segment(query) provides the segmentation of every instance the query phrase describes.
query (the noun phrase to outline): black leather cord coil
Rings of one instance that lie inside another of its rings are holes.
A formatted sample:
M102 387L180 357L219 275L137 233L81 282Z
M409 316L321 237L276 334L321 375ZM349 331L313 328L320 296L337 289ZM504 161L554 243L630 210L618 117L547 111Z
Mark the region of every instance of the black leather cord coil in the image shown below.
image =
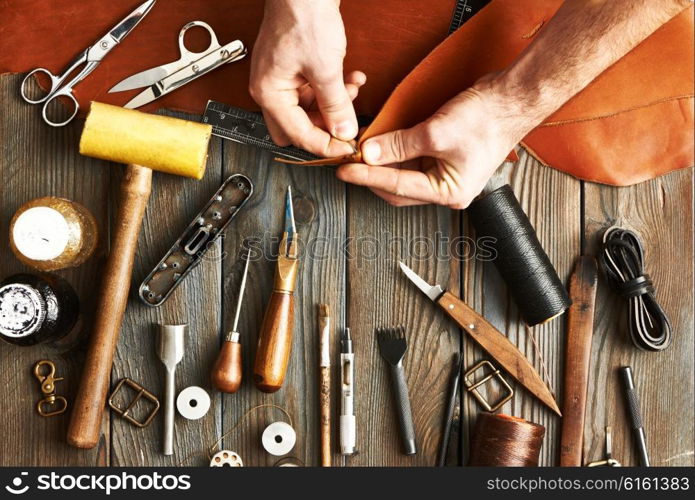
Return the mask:
M636 233L617 227L611 227L604 233L601 260L602 266L608 278L620 295L628 301L629 316L628 321L630 338L635 346L643 350L652 351L659 351L665 349L670 344L672 335L670 321L654 296L654 285L649 275L644 272L644 253L642 245Z
M479 238L484 237L493 238L492 243L497 252L493 261L508 287L526 323L531 326L548 321L566 310L571 302L566 290L550 260L542 247L530 222L509 185L505 185L476 200L468 209L468 214Z

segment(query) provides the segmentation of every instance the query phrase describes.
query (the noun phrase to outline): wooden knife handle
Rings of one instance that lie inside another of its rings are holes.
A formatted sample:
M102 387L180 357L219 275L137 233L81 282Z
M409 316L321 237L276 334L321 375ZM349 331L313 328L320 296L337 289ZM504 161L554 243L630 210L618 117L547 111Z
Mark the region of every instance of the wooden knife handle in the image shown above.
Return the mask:
M294 319L294 296L290 293L277 291L273 291L269 301L259 335L259 339L254 368L254 381L258 389L263 392L271 393L280 389L284 381L292 344L292 331Z
M227 393L233 393L237 392L241 385L242 379L242 356L241 345L239 342L225 341L222 346L218 357L212 372L212 383L219 391Z
M133 263L140 229L151 190L152 169L129 164L122 182L119 207L109 255L107 260L100 292L93 330L84 366L78 393L74 403L67 438L68 444L80 448L92 448L98 444L101 427L103 411L109 386L113 359L129 293Z
M573 303L568 310L564 384L563 416L560 455L560 466L582 466L584 422L589 373L597 279L597 265L594 258L582 256L577 262L570 280L570 297Z

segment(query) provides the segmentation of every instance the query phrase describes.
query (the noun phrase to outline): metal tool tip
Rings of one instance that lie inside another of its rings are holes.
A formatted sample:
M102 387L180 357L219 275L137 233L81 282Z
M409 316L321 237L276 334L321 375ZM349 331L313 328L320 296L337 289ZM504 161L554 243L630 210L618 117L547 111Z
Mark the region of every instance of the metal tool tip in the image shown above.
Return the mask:
M341 340L346 341L352 340L351 339L351 334L350 329L349 327L345 327L341 333Z

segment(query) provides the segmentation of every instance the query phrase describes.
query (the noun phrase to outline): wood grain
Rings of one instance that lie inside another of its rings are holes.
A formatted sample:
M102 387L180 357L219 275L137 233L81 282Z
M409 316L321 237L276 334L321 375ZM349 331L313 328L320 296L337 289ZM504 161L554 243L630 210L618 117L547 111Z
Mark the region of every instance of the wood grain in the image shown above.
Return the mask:
M177 387L198 385L211 392L212 410L195 423L177 417L174 457L161 455L162 418L158 415L149 427L141 430L108 413L103 420L99 447L86 452L73 449L66 444L67 415L44 420L33 412L40 391L30 368L40 358L54 359L64 380L57 389L73 402L108 244L109 222L118 207L118 190L124 167L81 157L76 150L81 123L55 130L43 124L39 108L24 104L17 98L20 75L0 76L0 173L0 241L6 242L9 220L16 209L31 198L48 195L68 197L91 209L103 234L96 255L79 268L58 273L74 285L81 299L83 318L79 335L59 345L24 348L0 344L0 368L7 378L0 388L4 409L0 414L0 462L4 465L179 465L208 465L208 449L226 432L222 447L238 452L248 466L273 465L279 460L262 451L260 435L267 424L288 418L274 408L255 409L236 429L231 429L253 406L276 404L288 411L299 440L290 455L311 466L320 464L316 303L330 304L336 332L351 325L355 345L358 455L345 458L333 446L333 465L393 466L434 464L439 443L452 353L462 350L466 368L485 356L451 321L401 274L396 261L402 259L429 282L437 282L459 296L516 344L540 374L544 372L530 337L494 265L479 255L464 213L436 207L392 208L363 188L347 187L335 179L332 169L282 166L272 161L271 154L217 139L212 140L206 176L199 182L156 173L136 256L133 287L137 286L228 175L242 172L254 180L255 193L224 235L161 308L151 309L130 295L112 374L112 384L128 375L159 396L163 395L163 369L154 351L156 323L189 323L187 351L177 370ZM562 280L566 282L577 255L595 253L597 236L605 227L619 222L639 232L645 244L647 270L655 281L657 296L673 322L675 342L665 353L638 353L627 339L624 304L600 276L591 362L584 449L587 460L603 456L605 424L613 425L615 456L625 464L636 463L616 370L622 364L632 364L641 401L650 454L655 465L692 465L694 444L693 379L693 169L688 169L627 189L581 183L522 154L519 164L503 166L497 178L511 184ZM295 214L302 244L291 355L284 387L274 394L261 394L250 381L260 325L273 283L277 248L283 227L285 191L290 183L295 191ZM412 458L401 455L387 369L376 348L374 327L405 323L409 347L404 361L420 453ZM237 394L222 394L211 388L210 373L225 333L231 324L243 267L242 242L251 243L254 256L239 324L245 380ZM559 419L529 395L522 390L501 411L544 425L547 431L539 464L556 465L559 457ZM563 371L565 317L532 329L549 372L551 385L558 390ZM480 408L464 390L461 409L464 419L461 446L467 451L471 426ZM4 244L0 246L0 271L3 277L25 269ZM339 344L331 342L333 394L339 394ZM333 422L338 422L338 404L333 404ZM333 443L337 443L337 426L333 426Z
M693 246L693 168L675 172L635 186L619 189L590 184L584 186L585 212L585 237L587 253L597 254L599 240L608 226L617 225L633 230L639 234L645 250L645 269L654 281L657 299L667 313L672 324L674 335L673 343L664 351L655 353L636 350L630 341L627 329L627 304L614 292L601 272L597 302L591 373L584 451L586 461L603 458L604 427L609 424L613 429L613 456L625 465L637 464L623 393L617 370L621 366L632 365L637 390L641 403L648 448L653 466L692 466L694 462L695 436L693 410L694 309Z
M107 465L110 451L109 418L105 418L102 424L102 437L98 448L88 451L78 450L66 445L66 435L71 408L77 390L88 334L91 328L97 284L107 247L103 235L94 255L78 268L56 272L75 287L80 299L81 319L74 335L55 345L20 347L0 342L0 370L7 376L0 388L3 410L0 414L0 426L4 434L0 441L0 463L5 466ZM82 157L76 152L82 124L78 121L56 130L42 122L40 107L25 104L19 97L20 75L0 76L0 178L0 274L3 278L18 272L32 272L13 257L8 244L9 222L14 212L24 203L32 199L49 195L72 199L86 206L95 217L102 235L108 221L106 205L109 171L98 161ZM66 380L57 383L57 391L69 401L68 414L43 419L33 409L40 396L39 384L32 372L33 364L42 358L55 361L58 375Z

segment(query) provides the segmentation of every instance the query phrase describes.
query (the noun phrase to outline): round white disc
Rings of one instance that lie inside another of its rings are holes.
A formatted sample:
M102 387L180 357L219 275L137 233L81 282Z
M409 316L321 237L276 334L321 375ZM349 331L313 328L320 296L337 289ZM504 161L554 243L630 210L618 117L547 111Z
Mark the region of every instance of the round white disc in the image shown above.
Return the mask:
M17 250L27 258L38 261L44 261L54 259L63 253L69 241L70 235L69 226L64 216L54 208L40 206L31 208L25 211L16 219L13 229L12 237Z
M177 398L176 405L180 415L189 420L196 420L201 418L206 415L210 407L210 397L206 391L202 388L197 386L191 386L181 391Z
M290 425L284 422L274 422L265 429L262 435L262 444L264 449L270 454L276 456L286 455L292 450L296 442L296 433Z

